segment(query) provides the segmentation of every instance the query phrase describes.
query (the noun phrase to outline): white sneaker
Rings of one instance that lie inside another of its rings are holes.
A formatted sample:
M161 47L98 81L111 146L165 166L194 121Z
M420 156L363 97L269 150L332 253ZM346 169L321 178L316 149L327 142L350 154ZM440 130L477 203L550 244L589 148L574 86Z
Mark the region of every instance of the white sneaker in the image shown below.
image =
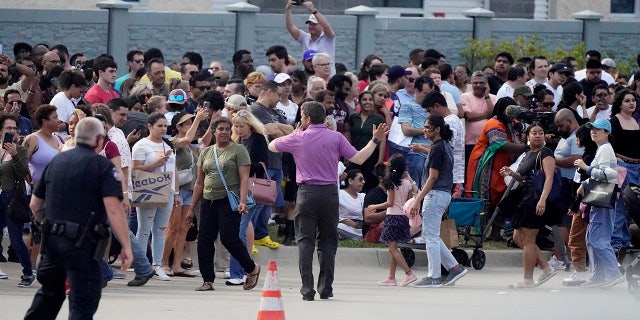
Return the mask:
M566 286L578 286L582 284L587 282L588 276L589 276L588 271L579 272L574 270L570 277L564 279L563 281L563 285Z
M565 266L563 262L558 260L555 256L551 256L551 257L548 262L550 267L556 270L564 270L565 268Z
M3 269L0 269L0 279L8 279L8 275L1 270Z
M171 279L165 272L161 266L157 266L155 269L155 273L154 279L160 280L163 281L170 281Z
M230 270L229 268L225 268L224 270L223 277L225 279L231 279Z

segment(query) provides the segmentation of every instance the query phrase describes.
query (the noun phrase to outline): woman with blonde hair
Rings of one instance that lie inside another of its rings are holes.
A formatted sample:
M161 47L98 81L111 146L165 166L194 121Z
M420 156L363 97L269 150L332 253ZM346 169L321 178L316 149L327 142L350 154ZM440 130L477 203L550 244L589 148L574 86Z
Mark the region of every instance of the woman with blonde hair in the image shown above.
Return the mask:
M368 89L372 94L373 92L374 99L373 103L375 111L385 119L386 124L390 127L392 122L391 114L390 110L386 105L386 100L390 98L389 89L387 83L379 80L377 80L370 83Z
M308 98L315 101L316 99L316 95L320 92L324 90L326 90L326 85L325 81L321 78L316 76L310 76L308 80L307 81L307 98Z
M251 72L243 82L246 88L247 88L247 92L245 96L247 104L250 105L254 103L257 99L260 93L262 83L266 82L266 78L263 73L257 72Z
M263 178L267 177L264 168L268 166L268 141L264 124L259 120L248 110L241 110L236 113L232 119L233 127L231 138L234 142L244 145L248 150L251 161L251 165L249 175ZM269 206L258 204L249 210L249 214L242 215L240 222L239 235L240 239L245 245L248 251L251 252L253 248L254 234L253 224L259 216L257 213ZM225 282L228 285L240 285L244 283L245 272L237 261L232 256L230 266L231 279Z
M122 94L123 98L126 99L131 95L131 91L136 85L138 81L134 78L130 78L123 81L119 89Z
M156 112L158 112L162 114L168 113L166 97L157 95L149 98L144 106L144 111L149 114Z

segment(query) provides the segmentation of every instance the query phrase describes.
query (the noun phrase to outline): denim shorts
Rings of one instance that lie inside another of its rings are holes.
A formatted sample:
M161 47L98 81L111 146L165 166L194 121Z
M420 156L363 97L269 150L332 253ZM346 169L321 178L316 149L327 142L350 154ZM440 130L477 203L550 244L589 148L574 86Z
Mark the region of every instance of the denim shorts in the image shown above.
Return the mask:
M181 189L183 188L179 189L179 194L183 206L191 205L192 196L193 194L193 190L191 190Z

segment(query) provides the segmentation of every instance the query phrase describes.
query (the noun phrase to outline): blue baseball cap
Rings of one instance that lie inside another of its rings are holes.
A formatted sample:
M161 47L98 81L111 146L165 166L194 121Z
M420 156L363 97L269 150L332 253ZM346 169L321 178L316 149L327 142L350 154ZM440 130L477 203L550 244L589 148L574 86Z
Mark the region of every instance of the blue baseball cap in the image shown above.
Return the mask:
M305 51L303 55L303 60L308 61L312 60L313 56L317 53L319 53L315 50L312 49Z
M611 124L609 120L605 119L597 119L596 121L587 123L586 127L590 129L594 128L599 129L603 129L609 132L613 131L612 130Z

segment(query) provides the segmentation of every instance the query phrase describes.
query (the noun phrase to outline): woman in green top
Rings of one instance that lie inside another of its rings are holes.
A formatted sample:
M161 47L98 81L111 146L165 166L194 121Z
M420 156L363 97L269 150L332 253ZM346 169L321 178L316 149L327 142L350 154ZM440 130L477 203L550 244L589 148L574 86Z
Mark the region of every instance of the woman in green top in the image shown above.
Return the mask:
M214 242L220 231L220 241L240 264L248 276L243 286L245 290L253 289L257 284L260 271L260 267L254 263L239 237L239 228L241 215L249 212L246 202L249 185L249 173L251 161L247 150L243 145L234 143L231 139L231 132L232 122L227 118L223 117L212 122L210 130L214 133L216 143L202 151L198 159L197 177L193 192L192 203L196 203L202 198L198 239L198 256L200 263L200 269L204 282L196 291L203 291L214 290L213 283L215 276L213 260L215 252ZM237 211L232 211L224 184L220 176L215 157L215 153L229 189L234 191L241 196ZM187 220L192 221L194 214L192 205L187 215Z
M13 135L11 142L3 142L0 152L0 179L2 192L0 194L0 230L4 227L3 223L5 222L8 229L10 241L17 253L20 262L22 266L22 277L18 287L30 287L34 280L29 252L22 238L23 222L15 220L6 215L8 206L15 191L25 194L25 177L29 174L27 153L26 149L17 143L19 138L18 117L10 114L4 114L0 116L0 138L6 141L7 135ZM0 270L0 278L5 278L8 276Z

